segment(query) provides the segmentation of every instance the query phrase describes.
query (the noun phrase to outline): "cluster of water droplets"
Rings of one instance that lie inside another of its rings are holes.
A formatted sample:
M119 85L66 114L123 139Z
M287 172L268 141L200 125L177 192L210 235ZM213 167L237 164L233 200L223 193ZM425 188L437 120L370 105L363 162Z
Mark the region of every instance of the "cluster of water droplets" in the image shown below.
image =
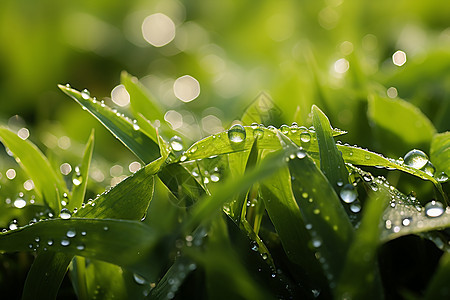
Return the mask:
M46 251L54 247L58 246L67 247L72 246L76 248L77 250L81 251L85 250L86 247L83 240L87 233L86 231L82 231L78 233L75 229L68 229L63 235L62 237L58 238L43 238L36 236L28 245L29 248L34 251L40 251L38 250Z
M435 178L438 182L444 182L448 181L448 176L445 172L441 172L438 174L434 174L436 173L436 169L429 159L426 153L420 150L416 149L412 149L412 150L406 153L403 158L400 158L398 162L412 168L420 170Z

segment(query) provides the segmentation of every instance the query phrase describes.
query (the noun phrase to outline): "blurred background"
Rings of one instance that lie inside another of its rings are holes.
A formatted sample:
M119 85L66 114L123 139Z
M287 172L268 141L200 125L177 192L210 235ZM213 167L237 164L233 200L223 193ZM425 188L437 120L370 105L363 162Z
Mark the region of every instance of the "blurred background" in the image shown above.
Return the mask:
M348 131L341 141L368 148L396 158L413 148L429 151L430 129L421 134L424 125L442 132L449 129L450 67L450 3L442 0L420 1L367 1L345 0L305 1L179 1L175 0L147 1L109 1L2 0L0 4L0 123L37 144L44 153L51 156L63 174L69 174L77 162L92 128L96 129L95 163L91 178L103 185L114 185L110 180L131 174L135 158L88 114L57 88L57 83L68 84L79 90L86 88L98 99L104 99L109 105L126 112L129 95L119 83L122 69L138 77L164 109L166 119L174 128L183 130L192 141L228 128L232 121L240 118L245 108L263 92L270 97L281 114L277 125L294 122L308 126L312 124L309 115L311 104L317 104L328 116L333 126ZM411 124L413 133L385 134L382 127L368 118L368 98L378 94L388 99L401 98L418 107L432 123L417 124L406 115L402 120L392 118L391 123ZM14 167L15 161L5 154L0 162L1 181L6 181L6 170Z

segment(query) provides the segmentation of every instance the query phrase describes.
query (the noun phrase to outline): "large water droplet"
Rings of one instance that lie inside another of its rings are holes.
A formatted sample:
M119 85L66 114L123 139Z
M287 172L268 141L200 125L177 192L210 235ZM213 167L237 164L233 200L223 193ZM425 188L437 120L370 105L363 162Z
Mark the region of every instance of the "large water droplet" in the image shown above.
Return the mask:
M64 239L61 240L61 244L62 246L66 246L70 245L70 241L69 240L64 238Z
M343 201L347 203L351 203L355 201L357 197L357 192L354 186L350 184L346 184L341 190L340 192L340 196Z
M309 132L308 131L304 131L300 133L300 140L305 143L306 143L310 142L311 138L311 136Z
M290 130L289 131L289 126L288 126L285 124L284 124L280 126L280 131L284 134L288 134Z
M81 94L82 98L86 100L90 98L90 94L89 90L85 89L81 92Z
M425 207L425 212L426 216L431 217L437 217L441 216L444 212L444 209L442 204L443 203L432 200L432 201L426 204Z
M236 144L241 143L245 140L246 136L246 132L244 127L243 126L239 124L234 124L228 131L228 137L230 141L231 142Z
M176 135L172 137L169 142L173 150L177 152L183 150L183 143L182 139L178 136L177 137Z
M423 167L420 169L429 175L432 176L434 176L434 174L436 170L436 169L433 164L429 161L428 160L424 167Z
M66 235L68 238L72 238L75 237L76 233L76 231L74 230L68 230L66 234Z
M68 209L64 208L63 208L60 213L60 217L63 219L70 219L72 215L72 214Z
M428 161L429 160L427 155L422 151L420 150L414 149L410 151L404 156L404 164L417 169L420 169L426 165Z

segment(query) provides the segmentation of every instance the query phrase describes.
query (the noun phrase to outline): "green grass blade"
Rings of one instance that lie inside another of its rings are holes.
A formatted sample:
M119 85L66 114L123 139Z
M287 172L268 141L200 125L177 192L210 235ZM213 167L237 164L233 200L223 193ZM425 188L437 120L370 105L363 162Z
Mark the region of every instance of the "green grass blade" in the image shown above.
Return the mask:
M288 155L288 164L292 179L292 187L295 198L302 213L302 216L312 238L311 243L314 250L321 259L318 259L321 263L331 287L334 286L342 270L347 251L353 238L354 233L353 228L339 198L326 178L307 154L292 143L286 145L286 152Z
M345 297L349 297L353 299L383 299L383 291L377 261L377 250L380 243L379 237L380 235L380 227L376 225L380 223L384 211L388 205L391 198L389 194L389 189L381 185L377 185L377 191L370 194L369 198L364 207L362 220L358 229L356 230L354 239L351 245L346 258L344 267L338 282L335 292L336 299L341 299Z
M55 172L47 159L35 145L29 141L23 140L14 133L5 128L0 128L0 139L4 145L10 149L19 160L20 165L31 178L33 181L38 195L57 215L61 209L61 204L58 199L60 198L58 193L62 194L67 191L65 183L60 173Z
M381 97L377 95L370 95L368 103L368 116L375 126L377 136L377 140L385 145L390 145L390 149L394 148L400 153L405 153L411 147L416 147L424 149L428 148L433 136L437 132L430 120L416 107L410 103L398 98L392 99L385 97Z
M327 117L317 106L313 105L312 110L313 118L313 122L317 137L319 146L320 158L320 168L322 172L326 177L337 193L341 190L342 186L349 183L348 176L348 172L345 166L342 155L337 148L332 135L332 129L329 121Z
M302 266L310 276L314 278L318 281L322 279L320 266L314 256L314 252L309 248L308 243L311 238L305 226L300 209L292 193L291 179L287 167L283 167L276 173L268 179L264 180L260 185L260 192L270 219L274 225L275 229L279 236L285 252L291 261L298 265Z
M12 231L0 234L0 250L9 252L16 251L31 251L35 248L38 254L52 251L69 255L77 255L109 262L127 268L144 276L154 276L148 252L158 243L159 234L150 227L138 221L112 220L84 219L72 218L68 220L52 219L43 221Z
M436 175L440 177L440 172L444 172L448 176L450 173L450 133L448 130L447 132L435 134L431 143L430 156L431 161L436 168Z
M83 203L86 191L88 180L88 173L91 161L94 145L94 130L92 130L91 134L88 140L84 153L80 169L80 176L77 178L81 180L79 185L74 185L72 192L72 196L66 208L72 211L76 208L79 209Z
M159 148L156 142L154 141L142 131L139 126L106 106L87 96L83 98L84 92L83 94L76 90L62 85L57 85L60 89L87 110L98 120L119 140L139 158L145 163L149 163L155 160L159 157Z
M181 135L175 131L171 129L171 127L165 120L163 111L154 98L144 86L139 82L137 78L124 71L121 74L121 83L123 84L130 95L130 103L131 109L136 117L140 114L142 116L153 124L158 120L161 125L161 129L166 136Z
M161 158L146 166L125 179L109 191L102 194L94 200L89 202L74 214L75 217L90 218L102 218L121 219L140 220L144 215L147 209L153 195L154 185L154 180L153 176L159 171L160 166L164 160Z
M128 295L126 287L126 283L123 270L119 266L105 262L96 260L90 260L89 264L86 267L86 276L85 278L87 286L87 299L129 299L131 295ZM138 297L133 299L139 299Z
M447 299L450 297L450 293L449 289L448 280L450 277L450 253L445 251L440 259L438 267L427 288L423 299L428 300L443 299Z
M46 251L48 252L42 252L38 255L36 257L30 269L24 286L22 298L23 300L46 299L56 299L57 294L72 257L72 255L60 252Z

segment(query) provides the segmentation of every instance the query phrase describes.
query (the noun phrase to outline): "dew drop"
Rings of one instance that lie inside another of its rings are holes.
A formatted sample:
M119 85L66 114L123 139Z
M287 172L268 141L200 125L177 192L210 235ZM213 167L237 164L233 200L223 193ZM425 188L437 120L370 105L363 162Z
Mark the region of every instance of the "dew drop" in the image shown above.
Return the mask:
M253 241L251 243L251 249L254 251L258 251L259 248L257 242Z
M109 230L108 226L104 226L103 229L104 231L108 231Z
M81 92L81 94L82 98L86 100L90 98L90 94L89 90L85 89Z
M437 217L441 216L444 212L444 209L442 203L434 200L432 200L432 201L426 204L425 207L425 212L426 216L431 217Z
M411 220L413 220L409 217L405 218L403 218L402 223L403 227L404 225L405 227L410 225L411 224Z
M264 134L264 130L262 128L258 127L253 129L253 136L256 140L257 139L263 138Z
M64 239L61 240L61 245L65 247L66 246L70 245L70 241L69 240L64 238Z
M253 129L257 129L259 127L258 123L254 122L251 124L251 128Z
M243 126L239 124L234 124L228 131L228 137L230 141L231 142L237 144L241 143L245 140L246 136L246 132L244 127Z
M76 249L81 251L85 249L85 245L83 244L78 244L76 247Z
M66 235L68 238L72 238L76 236L76 231L74 230L68 230L66 234Z
M220 175L218 173L215 173L211 174L210 178L212 182L218 182L220 179Z
M423 167L420 169L429 175L432 176L434 176L434 174L436 170L436 169L433 164L429 161L428 160L424 167Z
M350 205L350 209L353 213L357 213L361 211L361 205L358 203L353 203Z
M133 125L133 129L137 131L138 130L140 130L140 126L138 124L134 123Z
M442 182L446 182L448 180L448 176L445 172L441 172L436 178L437 181Z
M357 197L357 192L354 186L350 184L346 184L341 190L340 192L340 196L343 201L347 203L351 203L355 201Z
M284 124L280 126L280 131L284 134L288 134L290 130L289 128L290 127L285 124Z
M300 133L300 140L305 143L309 143L311 139L311 136L309 132L308 131L304 131Z
M423 168L427 163L429 159L427 155L422 151L420 150L414 149L410 151L404 156L404 164L414 168L419 169Z
M174 135L169 141L171 146L174 151L178 152L183 150L183 143L182 139L178 136Z
M62 219L70 219L72 215L72 214L68 209L64 208L63 208L60 213L61 220Z
M53 245L54 241L53 243L53 239L52 241L51 239L47 241L47 243L49 246Z
M140 285L144 285L146 282L146 280L141 276L135 273L134 272L133 277L134 281L138 284Z
M316 238L312 238L311 242L312 242L313 247L316 248L320 247L322 245L322 241L319 238L315 237Z
M297 154L297 158L302 159L306 156L306 153L304 151L298 150L296 156Z

